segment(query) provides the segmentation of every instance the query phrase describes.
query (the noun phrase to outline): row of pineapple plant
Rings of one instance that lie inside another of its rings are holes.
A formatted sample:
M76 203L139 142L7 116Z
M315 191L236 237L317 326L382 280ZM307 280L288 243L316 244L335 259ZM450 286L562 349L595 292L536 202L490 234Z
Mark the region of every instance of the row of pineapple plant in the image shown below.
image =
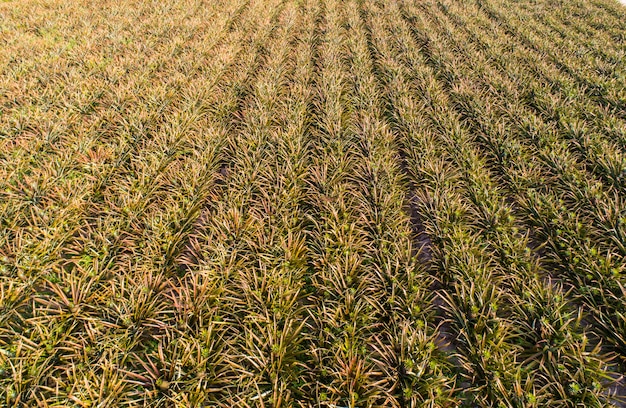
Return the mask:
M606 108L613 110L616 116L624 118L624 90L619 80L604 80L593 70L588 69L585 65L576 66L576 58L568 55L562 55L562 51L557 47L548 47L551 43L546 35L538 36L525 27L515 23L509 13L505 14L489 1L480 0L478 3L491 19L496 20L508 31L513 34L524 44L537 51L541 51L548 61L554 64L562 73L567 75L579 86L589 100L593 101ZM609 86L614 82L617 86Z
M479 47L497 63L497 69L511 73L510 79L517 84L517 92L523 92L530 101L530 106L538 112L545 120L556 124L562 137L567 140L571 150L587 163L588 168L609 185L615 186L618 190L623 184L623 174L624 161L623 154L624 142L622 121L610 113L589 103L587 99L581 98L576 86L569 85L560 79L558 73L545 74L555 68L539 68L537 63L542 57L527 58L534 51L520 46L516 47L504 46L503 41L497 41L498 35L507 35L503 31L491 38L483 33L491 29L497 30L492 22L477 13L470 22L465 16L465 11L468 7L461 10L452 4L440 7L448 17L467 31L471 41ZM528 64L535 68L528 71L517 69ZM541 85L542 80L551 86ZM540 80L538 85L536 80L537 76Z
M198 378L203 379L203 367L210 366L219 355L205 351L219 348L219 344L214 344L219 334L211 328L212 320L205 320L207 327L195 326L202 317L190 314L190 307L195 304L204 310L213 306L194 296L215 296L215 287L207 294L207 282L197 277L190 282L179 282L177 276L183 272L178 265L178 259L198 218L206 213L207 204L221 195L220 190L223 180L223 162L228 160L228 154L224 151L234 125L232 117L239 111L245 88L254 77L264 51L263 47L274 38L283 9L280 3L257 2L250 5L249 18L228 28L243 30L251 40L248 44L240 39L237 44L247 45L233 55L239 60L226 66L227 75L210 82L201 76L197 78L199 83L210 87L205 91L194 89L190 99L201 119L197 129L182 129L181 135L197 138L195 144L175 146L168 145L164 152L166 156L179 152L186 152L183 162L157 166L165 173L172 172L170 177L164 177L162 186L152 185L148 201L162 191L164 199L157 203L153 215L146 212L136 218L151 222L123 244L125 248L134 240L136 251L128 254L126 269L134 270L134 276L115 290L114 315L126 353L134 352L124 362L124 382L134 391L129 395L138 401L152 401L157 404L197 404L203 401L205 393L199 387ZM198 336L189 336L187 327L197 328ZM136 209L143 211L141 201Z
M486 94L466 86L457 90L461 112L472 124L475 133L486 147L492 150L493 159L518 170L514 173L505 168L498 169L511 184L511 189L520 197L519 204L542 234L547 224L552 231L541 238L555 250L550 255L568 271L572 272L573 282L584 289L588 286L595 287L596 297L613 300L602 304L608 311L595 306L602 301L586 296L591 310L598 313L598 324L619 350L623 343L623 320L618 316L610 316L621 309L619 298L623 291L620 284L621 256L619 213L622 207L620 198L605 192L599 184L585 179L585 173L577 169L575 158L567 159L568 151L562 146L555 149L548 143L533 143L526 145L528 133L526 123L537 125L541 122L535 118L524 119L529 111L520 105L511 109L511 93L506 101L486 105ZM547 138L549 129L542 125L533 135L553 143L559 143L555 137ZM557 237L564 231L567 237L578 237L568 241L571 246L567 246L557 238L558 243L548 238L553 235ZM547 167L533 168L533 162L528 158L534 153ZM553 209L549 213L533 211L539 202L544 202L543 207ZM494 81L499 75L491 70L484 78ZM546 183L555 184L556 191L545 191ZM524 154L525 146L541 149L536 153L531 150ZM582 217L594 228L583 228ZM617 217L616 228L611 228L612 217ZM510 122L503 126L501 117L509 118ZM520 138L510 140L511 134L518 134ZM545 177L551 173L557 177ZM580 203L590 203L581 207Z
M531 137L529 146L546 165L546 169L542 172L559 176L554 182L567 192L573 188L577 195L584 198L584 202L592 209L596 207L593 195L576 185L580 181L589 177L585 174L586 167L578 165L577 158L568 152L568 142L560 139L560 133L556 131L539 117L533 114L532 110L527 109L522 101L516 102L515 95L516 83L511 83L506 76L499 75L497 70L485 65L486 72L479 76L479 86L483 87L494 82L501 91L497 94L502 103L489 106L483 103L485 109L504 105L509 109L515 109L514 115L504 109L503 113L516 122L515 126L521 126L522 132ZM611 187L604 187L597 181L591 179L591 183L599 196L594 198L602 198L608 202L613 201L615 208L619 208L621 199ZM610 230L609 223L602 221L607 217L604 209L590 211L590 215L601 229ZM464 93L466 86L470 82L466 82L458 87L459 105L468 108L471 112L472 107L467 107ZM619 238L621 234L619 230L614 232L614 241L619 244ZM482 94L478 94L476 100L482 99ZM473 58L475 54L468 54L468 58ZM501 80L496 84L495 79Z
M455 113L440 110L439 105L445 98L428 69L419 68L420 57L409 50L414 49L407 27L403 35L399 33L401 25L394 24L393 33L386 38L404 38L398 55L406 57L409 73L390 71L397 88L390 86L397 94L394 107L407 109L397 112L400 120L409 123L409 133L425 130L412 127L424 120L432 121L433 128L441 126L439 143L446 143L448 159L441 158L442 163L453 160L459 172L444 173L449 169L444 163L436 169L437 176L417 164L414 171L427 175L414 174L415 180L436 178L444 187L436 182L430 188L441 188L447 198L433 198L431 202L421 204L426 210L436 212L426 215L427 219L442 223L445 227L435 226L433 232L434 240L453 246L460 237L448 238L457 227L457 234L471 234L468 230L474 226L464 226L460 215L465 211L473 213L480 235L470 235L463 251L483 258L477 264L484 264L486 259L499 259L498 265L492 265L484 281L478 276L466 276L453 283L455 294L445 302L450 306L448 312L461 328L461 349L467 347L467 356L462 356L462 361L473 362L476 366L465 363L464 368L472 367L471 382L476 388L470 388L465 392L473 392L477 400L491 397L493 401L507 401L511 404L565 401L581 397L589 398L588 402L597 404L602 400L601 393L604 366L600 359L586 367L580 362L592 354L586 349L585 336L581 331L572 308L561 294L558 285L546 284L538 278L537 263L531 256L509 208L497 188L489 180L489 176L481 167L477 153L467 149L471 146L458 123L454 124ZM482 314L477 311L464 310L467 295L476 293L487 295L491 301L480 304L494 311L492 315L497 318L498 313L518 313L510 322L502 318L499 328L513 338L513 321L521 325L525 338L516 345L507 344L507 335L500 332L477 348L468 347L466 330L480 327L467 316ZM517 352L521 356L533 356L522 363L528 365L516 373L500 373L495 367L487 365L484 355L492 357L490 348L497 349L494 345ZM536 353L537 345L546 343L567 349L569 356L579 355L580 360L572 359L558 360L546 358L549 354ZM410 94L423 94L433 105L420 107L416 112L433 111L430 118L421 118L413 112L414 102L403 106L401 102L410 100ZM536 366L553 373L560 366L568 366L565 378L577 377L572 372L577 372L585 385L574 382L570 384L574 391L563 386L563 377L551 377ZM453 260L453 251L449 246L440 252L446 256L442 262L444 270L460 269L467 273L473 269L461 269ZM424 81L415 92L407 91L410 87L400 81L404 75ZM494 374L498 377L489 379L495 389L481 388L476 385L490 383L484 378L480 379L476 372ZM496 282L510 290L503 293L489 292ZM451 214L446 206L456 202L458 207L447 220L438 214ZM547 298L556 299L555 310L540 305ZM546 321L562 323L539 329L537 323ZM452 185L466 185L462 192L451 192ZM433 163L435 158L421 157L424 163ZM476 355L482 353L483 360L476 365ZM443 206L439 212L433 207L435 202ZM528 387L542 383L541 390ZM443 134L455 134L447 139ZM429 200L420 196L420 202ZM381 60L390 61L388 55ZM450 184L442 180L454 180Z
M516 92L528 101L527 106L546 122L554 125L560 136L567 141L570 148L588 168L608 185L619 191L624 188L624 156L622 131L623 121L616 118L613 112L592 104L580 91L581 87L561 72L554 66L545 62L541 54L521 43L516 47L511 46L518 38L512 35L510 43L504 43L501 38L508 35L505 31L494 37L483 34L493 27L492 23L486 23L476 26L481 20L479 13L469 21L464 10L453 13L451 9L458 10L454 4L438 7L464 29L461 32L482 49L482 54L497 62L497 69L511 74L510 79L517 84ZM449 32L452 37L459 31Z
M9 359L2 366L11 366L10 376L5 380L13 383L6 388L6 403L17 403L36 399L43 403L47 394L57 388L76 402L89 397L81 394L97 391L99 387L77 390L70 387L85 375L93 381L100 381L96 373L90 374L85 360L94 363L92 350L98 355L112 350L96 350L102 348L120 347L109 339L112 333L107 331L119 327L114 313L106 309L111 301L109 295L115 299L116 285L129 283L118 278L126 275L129 259L116 253L122 249L131 253L135 252L133 238L143 234L133 228L145 228L136 220L155 197L150 195L166 181L154 171L162 171L176 160L182 167L196 166L196 171L206 171L207 164L212 164L215 147L205 145L219 139L205 139L198 129L193 133L189 127L201 127L193 94L208 92L210 88L198 89L198 83L192 84L188 90L183 89L179 79L173 83L188 98L175 103L181 107L168 111L177 121L154 123L166 112L152 109L144 103L137 106L137 126L128 123L129 132L119 132L133 141L109 142L87 152L96 166L86 167L94 171L94 183L83 183L81 213L70 216L70 210L50 205L46 210L55 211L50 217L65 228L74 228L67 234L62 228L51 228L45 219L31 219L35 227L54 234L38 233L44 239L33 244L37 249L17 247L22 241L8 237L15 252L5 255L9 271L21 277L23 286L14 286L13 280L3 287L4 303L14 313L7 316L12 320L4 333ZM170 154L184 143L206 151L203 161L193 164L198 158L189 156L186 165ZM108 361L103 377L118 385L119 376L116 366L119 355ZM176 93L166 84L153 88L166 106ZM192 53L205 46L204 37L187 52ZM121 204L135 200L137 208L120 208ZM224 75L224 70L219 71L220 58L216 60L215 75ZM238 46L241 35L232 35L234 43L227 46ZM55 370L62 370L56 386L53 381ZM33 265L33 254L41 254L39 263ZM73 164L81 161L70 155L68 163ZM128 278L133 284L143 273ZM21 220L14 219L15 225L9 231L15 231ZM30 298L36 290L38 295L34 303ZM130 118L121 118L120 128ZM187 200L183 191L177 200ZM30 253L31 260L19 258ZM106 293L111 279L114 286ZM145 306L137 303L138 313ZM204 23L201 15L195 23ZM106 144L111 143L110 151L105 150ZM119 109L113 102L112 110ZM212 87L212 82L202 81Z
M0 271L0 406L322 406L326 407L427 406L609 406L624 356L624 259L625 254L623 88L620 82L624 13L606 0L506 4L497 0L449 1L284 0L108 2L78 5L54 1L0 4L0 37L10 57L0 60Z
M368 32L354 3L326 2L325 45L320 52L320 97L316 100L319 125L313 132L315 150L313 172L316 176L311 192L319 215L312 232L312 246L317 249L314 261L316 272L312 280L316 292L312 299L321 313L314 319L319 332L313 356L318 375L314 400L333 406L415 406L421 404L435 405L447 400L451 385L447 365L434 347L435 335L430 309L429 278L416 262L410 222L403 210L406 200L393 134L386 123L368 45Z

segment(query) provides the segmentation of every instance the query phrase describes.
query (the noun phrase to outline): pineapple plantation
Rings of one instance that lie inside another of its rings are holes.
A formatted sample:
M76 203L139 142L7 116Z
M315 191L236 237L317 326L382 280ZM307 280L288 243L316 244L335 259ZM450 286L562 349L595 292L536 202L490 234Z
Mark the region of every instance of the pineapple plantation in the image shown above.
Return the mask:
M6 0L0 4L0 407L599 407L624 406L626 362L626 7L613 0Z

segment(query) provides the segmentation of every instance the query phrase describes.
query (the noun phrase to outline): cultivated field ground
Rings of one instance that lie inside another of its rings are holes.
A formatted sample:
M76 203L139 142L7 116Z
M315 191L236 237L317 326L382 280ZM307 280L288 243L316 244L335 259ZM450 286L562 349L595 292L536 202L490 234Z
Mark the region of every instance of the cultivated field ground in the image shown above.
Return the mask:
M626 7L613 0L21 0L0 2L0 407L579 407L622 406L626 366Z

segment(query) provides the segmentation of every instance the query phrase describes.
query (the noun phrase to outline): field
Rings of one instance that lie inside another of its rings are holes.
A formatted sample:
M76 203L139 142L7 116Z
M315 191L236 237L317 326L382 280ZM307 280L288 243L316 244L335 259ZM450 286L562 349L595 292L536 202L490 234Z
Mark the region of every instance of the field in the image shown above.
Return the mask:
M623 407L626 360L626 7L613 0L74 0L6 0L0 4L0 407L457 407Z

